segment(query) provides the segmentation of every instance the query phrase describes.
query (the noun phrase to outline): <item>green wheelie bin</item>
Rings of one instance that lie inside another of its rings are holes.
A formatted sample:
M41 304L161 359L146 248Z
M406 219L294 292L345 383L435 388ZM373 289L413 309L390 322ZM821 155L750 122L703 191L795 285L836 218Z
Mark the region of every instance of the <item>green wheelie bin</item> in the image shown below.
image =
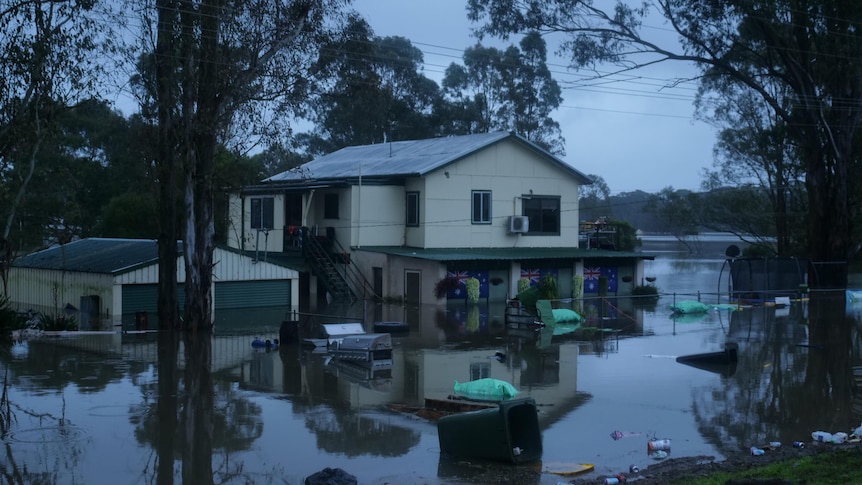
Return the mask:
M449 415L439 419L437 425L441 453L455 457L469 457L511 462L516 464L536 461L540 459L542 454L542 440L535 401L531 397L500 402L498 407Z

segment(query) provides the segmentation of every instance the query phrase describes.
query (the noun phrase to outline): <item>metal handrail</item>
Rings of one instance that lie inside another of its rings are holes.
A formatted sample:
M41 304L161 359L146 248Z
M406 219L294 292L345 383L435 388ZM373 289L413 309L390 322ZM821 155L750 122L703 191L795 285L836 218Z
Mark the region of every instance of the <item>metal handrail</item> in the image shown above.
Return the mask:
M306 255L313 253L317 255L316 257L320 259L325 259L327 264L332 266L343 280L351 298L357 298L356 294L345 274L344 270L340 269L327 250L323 247L315 236L303 237L303 253Z
M352 260L349 259L345 261L345 275L348 281L348 285L352 283L362 290L363 299L368 298L369 296L382 301L382 296L375 293L373 286L355 266L353 266ZM333 237L332 242L335 248L341 255L348 255L352 254L348 251Z

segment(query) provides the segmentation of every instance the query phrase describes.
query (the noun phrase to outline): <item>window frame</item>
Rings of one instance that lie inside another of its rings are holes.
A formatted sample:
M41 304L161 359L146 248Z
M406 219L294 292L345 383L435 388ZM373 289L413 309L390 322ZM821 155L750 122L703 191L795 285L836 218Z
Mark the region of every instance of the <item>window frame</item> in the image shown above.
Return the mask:
M252 197L250 200L250 228L261 230L272 230L274 226L274 197Z
M522 197L522 215L527 216L529 220L529 231L524 234L533 235L546 235L559 236L561 233L561 196L550 196L533 195Z
M471 193L471 223L475 225L487 225L492 223L492 190L473 190Z
M405 216L405 225L408 227L418 227L420 224L420 191L407 191L405 194L406 197L405 202L405 207L406 211Z
M339 207L340 201L339 194L335 192L329 192L324 194L324 210L323 219L339 219Z

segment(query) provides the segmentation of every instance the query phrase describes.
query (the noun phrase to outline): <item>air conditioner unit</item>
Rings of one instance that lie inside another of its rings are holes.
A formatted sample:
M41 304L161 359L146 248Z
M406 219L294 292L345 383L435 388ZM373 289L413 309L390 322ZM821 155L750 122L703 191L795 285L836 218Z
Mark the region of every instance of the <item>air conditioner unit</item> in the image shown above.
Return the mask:
M528 232L529 228L529 220L527 216L511 216L509 219L509 233L524 233Z

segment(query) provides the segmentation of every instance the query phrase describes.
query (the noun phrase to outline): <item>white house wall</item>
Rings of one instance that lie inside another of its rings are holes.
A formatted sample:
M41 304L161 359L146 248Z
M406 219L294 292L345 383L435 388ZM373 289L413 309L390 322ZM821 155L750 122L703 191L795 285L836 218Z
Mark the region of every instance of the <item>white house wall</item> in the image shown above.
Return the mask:
M401 246L405 244L406 203L406 195L405 188L401 186L353 186L351 192L351 212L345 216L351 220L356 221L351 230L350 245L359 247L366 246L379 246L390 245ZM346 224L347 220L341 223Z
M570 173L549 162L517 143L506 141L494 145L427 175L422 196L424 220L419 221L425 226L424 243L411 245L429 248L462 247L570 247L578 245L578 184ZM507 231L509 216L521 215L521 195L532 193L536 195L561 196L561 230L559 236L535 236L511 234ZM470 223L473 190L490 190L492 194L492 224L484 225ZM407 228L408 240L412 240L412 228Z
M30 268L12 267L10 273L9 296L11 305L17 310L24 311L31 309L45 313L57 313L62 311L67 303L79 308L81 297L95 295L99 297L100 303L100 314L110 313L112 301L111 286L111 276L105 274L76 272Z
M230 193L228 200L228 210L229 218L227 239L229 247L240 248L247 251L272 252L282 252L284 248L285 230L285 207L284 196L280 194L247 196L243 201L237 193ZM273 228L266 232L251 228L251 198L274 198Z

